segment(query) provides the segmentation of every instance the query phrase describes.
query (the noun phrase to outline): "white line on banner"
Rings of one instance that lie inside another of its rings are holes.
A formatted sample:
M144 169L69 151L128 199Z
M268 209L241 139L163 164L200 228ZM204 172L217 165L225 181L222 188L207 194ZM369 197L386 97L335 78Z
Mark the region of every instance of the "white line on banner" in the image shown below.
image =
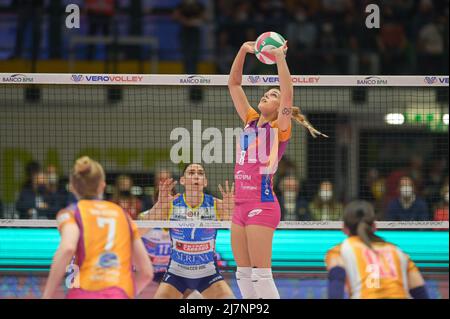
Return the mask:
M137 226L140 228L206 228L227 229L231 227L231 222L223 221L136 221ZM449 221L381 221L376 223L376 227L379 229L449 229ZM280 229L342 229L342 222L336 221L281 221L278 227ZM7 219L0 219L0 227L18 227L33 228L56 227L56 220L29 220Z

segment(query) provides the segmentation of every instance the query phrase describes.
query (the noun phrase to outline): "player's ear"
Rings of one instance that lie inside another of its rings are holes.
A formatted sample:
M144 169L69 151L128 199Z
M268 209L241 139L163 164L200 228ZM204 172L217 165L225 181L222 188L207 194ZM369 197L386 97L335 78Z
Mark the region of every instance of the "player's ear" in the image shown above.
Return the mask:
M106 187L106 183L103 179L99 184L98 190L98 194L103 194Z
M185 178L186 177L182 176L180 178L180 184L184 186L185 184Z

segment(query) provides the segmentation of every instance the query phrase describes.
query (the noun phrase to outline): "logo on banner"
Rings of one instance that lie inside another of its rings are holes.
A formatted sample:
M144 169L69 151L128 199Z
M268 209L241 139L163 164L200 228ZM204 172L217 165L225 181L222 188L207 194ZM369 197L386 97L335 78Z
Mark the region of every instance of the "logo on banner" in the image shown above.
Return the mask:
M73 74L71 78L73 80L71 81L77 82L81 82L83 79L83 75L79 74Z
M251 75L247 77L248 81L253 84L262 83L266 83L270 84L279 83L279 77L277 76L265 76ZM307 84L314 84L319 83L321 77L317 76L292 76L291 79L292 83Z
M7 77L3 77L2 81L5 82L24 83L32 83L34 82L34 78L33 77L29 77L23 74L12 74L11 76Z
M387 85L388 83L388 81L387 80L377 76L370 76L366 77L362 80L357 80L357 85Z
M255 84L260 82L260 76L254 76L250 75L249 77L248 75L248 79L250 83Z
M192 75L184 78L181 78L179 82L182 84L210 84L212 80L203 76L197 75Z
M424 82L427 84L431 85L439 83L442 84L448 84L449 82L449 78L447 77L439 77L431 76L433 77L427 76L424 78Z

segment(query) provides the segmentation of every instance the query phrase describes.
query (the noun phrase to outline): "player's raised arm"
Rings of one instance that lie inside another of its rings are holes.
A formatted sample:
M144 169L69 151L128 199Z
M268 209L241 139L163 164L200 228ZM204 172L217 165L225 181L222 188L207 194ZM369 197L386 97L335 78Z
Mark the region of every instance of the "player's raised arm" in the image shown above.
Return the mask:
M248 112L251 107L249 103L245 93L241 85L242 79L243 68L245 59L247 53L254 54L254 42L245 42L241 47L235 58L231 68L229 76L228 85L229 91L231 96L236 110L242 121L246 122Z
M281 96L280 97L280 107L278 113L278 128L283 131L288 130L291 124L292 113L293 99L293 86L289 69L286 61L287 41L282 46L278 48L268 51L275 56L277 67L279 79Z
M139 220L167 220L169 217L170 209L172 201L180 194L172 195L172 190L175 186L178 183L171 178L160 182L158 199L154 206L148 211L144 212L139 215Z

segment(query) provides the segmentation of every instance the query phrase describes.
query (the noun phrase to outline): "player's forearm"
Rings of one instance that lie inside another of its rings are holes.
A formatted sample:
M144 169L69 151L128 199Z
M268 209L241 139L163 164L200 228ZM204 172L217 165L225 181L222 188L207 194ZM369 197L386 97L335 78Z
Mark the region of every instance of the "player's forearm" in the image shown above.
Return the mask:
M168 215L168 212L170 208L168 204L163 203L159 201L155 203L155 204L148 212L148 213L143 215L141 219L148 220L162 220L167 219Z
M276 57L276 62L280 85L281 96L283 107L291 107L293 99L293 86L290 73L285 56L284 54L277 54Z
M242 81L242 76L245 59L247 53L243 47L241 47L234 60L231 68L229 76L228 85L241 85Z
M58 249L55 254L49 275L44 292L42 298L47 299L52 298L57 288L60 284L66 272L66 268L70 261L73 256L73 252L69 250L64 250Z

